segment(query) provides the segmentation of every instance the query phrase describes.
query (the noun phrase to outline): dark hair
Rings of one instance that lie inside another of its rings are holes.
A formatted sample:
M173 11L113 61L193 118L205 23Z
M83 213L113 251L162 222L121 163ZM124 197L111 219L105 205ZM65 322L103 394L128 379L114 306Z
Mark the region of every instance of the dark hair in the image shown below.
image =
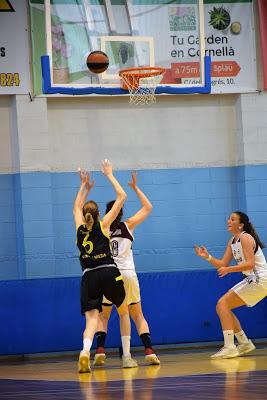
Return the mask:
M91 201L86 202L83 207L83 214L87 228L90 232L92 230L93 226L98 220L99 216L99 212L98 205L93 200L89 200Z
M114 230L115 229L117 224L120 222L123 215L123 209L122 207L118 214L116 218L112 223L110 228L112 229L110 230ZM115 202L115 200L111 201L106 204L106 214L111 210Z
M244 226L244 231L245 231L251 235L254 239L256 243L256 247L264 248L265 246L260 239L254 227L250 221L248 215L240 211L235 211L233 212L239 216L239 220Z

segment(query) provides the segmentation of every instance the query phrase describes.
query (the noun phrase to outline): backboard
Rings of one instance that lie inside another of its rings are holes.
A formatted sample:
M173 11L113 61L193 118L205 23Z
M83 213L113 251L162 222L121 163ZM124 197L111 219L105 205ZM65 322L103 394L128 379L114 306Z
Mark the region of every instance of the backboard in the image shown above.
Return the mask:
M157 88L156 93L210 93L210 58L205 56L205 30L203 0L175 0L170 2L166 0L45 0L46 54L42 61L43 83L44 93L96 94L125 94L120 85L119 70L127 68L149 66L163 67L167 70ZM108 69L102 74L91 73L86 66L86 58L89 53L96 50L102 50L108 55L110 63Z

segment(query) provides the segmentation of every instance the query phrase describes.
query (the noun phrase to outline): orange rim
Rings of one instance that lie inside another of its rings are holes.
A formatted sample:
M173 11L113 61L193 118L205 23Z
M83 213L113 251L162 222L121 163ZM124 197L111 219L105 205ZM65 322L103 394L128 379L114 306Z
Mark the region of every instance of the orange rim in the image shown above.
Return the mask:
M144 77L155 76L159 75L165 72L165 68L159 67L137 67L135 68L130 68L119 71L119 76L129 75L129 76L133 75L136 77L142 78Z
M164 73L165 72L165 68L159 67L137 67L135 68L130 68L119 71L119 75L122 79L122 88L126 90L128 90L130 85L131 89L138 89L139 85L139 80L142 78L157 76ZM128 84L128 87L125 81L123 80L127 80Z

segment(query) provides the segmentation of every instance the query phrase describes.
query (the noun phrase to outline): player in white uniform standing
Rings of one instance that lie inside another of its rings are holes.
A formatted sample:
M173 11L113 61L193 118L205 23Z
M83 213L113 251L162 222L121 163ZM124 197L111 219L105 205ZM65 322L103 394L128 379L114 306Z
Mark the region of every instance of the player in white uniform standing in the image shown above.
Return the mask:
M127 184L135 191L141 203L141 208L131 217L124 222L121 221L123 213L122 209L113 223L110 228L110 235L113 257L123 277L124 285L126 293L126 300L129 307L129 313L135 324L136 328L145 348L145 356L146 362L150 365L159 365L160 362L152 347L148 324L142 312L139 283L135 268L132 250L132 243L134 239L133 234L135 227L144 221L148 216L152 209L152 205L145 195L137 185L137 179L136 172L132 172L132 181ZM103 365L106 357L104 348L108 324L112 308L112 304L105 298L103 300L103 310L100 314L98 329L96 334L97 340L97 347L94 361L94 365ZM110 210L114 202L112 201L107 204L106 213Z
M217 259L210 255L204 246L201 247L195 246L196 254L210 262L214 267L218 269L218 274L221 278L230 273L237 272L242 272L245 278L233 287L224 295L219 300L216 307L217 313L220 319L224 337L224 347L219 351L210 357L213 359L232 358L254 351L255 347L251 340L249 340L242 329L239 321L232 311L234 309L245 305L251 307L255 305L265 297L267 296L267 264L262 249L264 247L257 234L247 215L239 211L234 211L228 219L228 230L233 236L228 243L226 250L222 259ZM238 265L228 266L233 257ZM236 347L234 337L236 337L238 343Z

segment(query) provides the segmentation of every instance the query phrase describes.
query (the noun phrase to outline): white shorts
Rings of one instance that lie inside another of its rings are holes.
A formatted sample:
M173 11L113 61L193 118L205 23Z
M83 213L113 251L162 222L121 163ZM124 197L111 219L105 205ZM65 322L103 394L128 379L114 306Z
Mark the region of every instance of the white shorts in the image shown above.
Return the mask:
M240 282L230 289L233 291L245 302L247 306L251 307L255 305L259 302L265 297L267 296L267 289L262 284L249 279L250 278L245 278Z
M121 274L123 278L124 286L126 294L126 299L127 305L129 305L133 303L137 303L141 301L140 290L138 279L136 272L131 270L120 270ZM106 304L111 305L112 303L104 297L103 298L102 304Z

